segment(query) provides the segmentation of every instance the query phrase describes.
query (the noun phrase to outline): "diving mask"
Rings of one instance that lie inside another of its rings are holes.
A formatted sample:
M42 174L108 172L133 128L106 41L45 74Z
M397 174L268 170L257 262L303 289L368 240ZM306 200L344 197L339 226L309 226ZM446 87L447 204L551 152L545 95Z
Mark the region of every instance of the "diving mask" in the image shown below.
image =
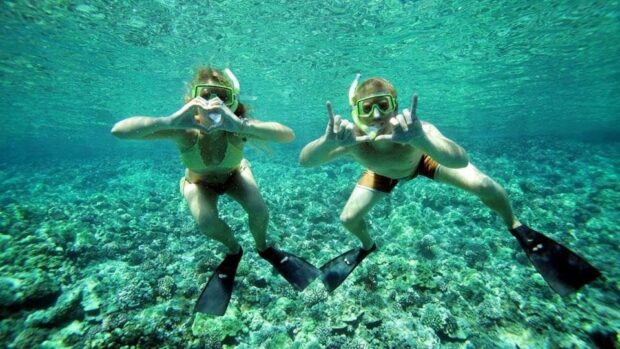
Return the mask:
M369 96L361 99L356 102L355 106L357 114L359 118L366 118L375 117L376 113L374 112L377 111L381 114L390 114L394 112L396 108L396 102L394 97L391 94L383 93Z
M360 76L359 72L356 76L349 89L349 103L352 109L352 117L356 126L373 140L377 137L379 132L384 128L386 123L381 126L376 123L385 116L394 112L397 109L395 97L388 93L380 93L365 97L355 102L354 99Z
M193 99L199 96L207 100L217 97L224 102L224 104L232 110L236 109L237 99L236 95L234 93L233 89L227 86L212 84L196 84L193 89ZM231 107L235 106L234 109Z
M218 84L198 84L193 87L193 92L192 97L195 98L199 96L207 100L217 97L224 102L225 105L234 112L238 106L238 97L240 90L240 85L238 80L229 68L225 68L224 72L232 85L232 87Z

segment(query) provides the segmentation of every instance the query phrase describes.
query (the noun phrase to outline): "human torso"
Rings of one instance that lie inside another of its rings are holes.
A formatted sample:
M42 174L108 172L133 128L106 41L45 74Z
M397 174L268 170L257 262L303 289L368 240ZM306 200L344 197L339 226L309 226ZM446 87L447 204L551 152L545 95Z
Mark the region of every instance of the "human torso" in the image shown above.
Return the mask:
M367 143L363 143L356 146L351 150L351 154L361 165L374 172L390 178L397 179L409 177L416 169L423 154L421 150L411 146L388 142L376 142L375 144Z
M238 168L243 158L243 139L235 134L227 132L217 132L210 134L196 132L196 134L187 137L192 137L196 141L192 144L191 139L181 151L181 159L187 170L185 176L195 180L199 179L204 180L206 179L215 181L226 178L230 173Z

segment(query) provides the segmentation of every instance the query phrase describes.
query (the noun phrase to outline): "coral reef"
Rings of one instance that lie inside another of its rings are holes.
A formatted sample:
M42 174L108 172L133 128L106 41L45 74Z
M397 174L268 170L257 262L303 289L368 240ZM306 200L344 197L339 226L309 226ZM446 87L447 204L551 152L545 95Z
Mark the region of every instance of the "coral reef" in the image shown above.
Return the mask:
M369 256L337 290L329 294L318 280L301 293L295 290L256 254L244 213L235 201L222 196L218 210L246 251L238 270L235 290L226 316L216 318L192 313L194 303L206 281L220 261L225 249L198 232L176 186L180 172L176 159L115 160L108 165L67 160L60 166L15 165L0 171L0 342L9 349L73 347L106 348L484 348L586 347L613 337L620 327L612 305L617 302L619 271L613 268L619 258L616 228L619 223L618 148L557 141L543 144L501 144L511 156L489 157L495 146L483 144L469 148L473 159L482 159L481 165L507 189L519 218L578 251L603 271L609 281L588 286L575 296L560 298L537 273L499 219L467 193L421 178L400 184L388 198L369 214L369 224L380 249ZM338 215L362 169L357 165L338 163L310 169L291 166L289 159L297 154L284 153L274 158L251 152L255 177L270 208L269 240L319 266L359 243L339 224ZM555 158L566 158L569 153L573 161L527 171L529 163L543 164ZM38 188L25 173L37 173ZM572 176L557 175L567 170Z

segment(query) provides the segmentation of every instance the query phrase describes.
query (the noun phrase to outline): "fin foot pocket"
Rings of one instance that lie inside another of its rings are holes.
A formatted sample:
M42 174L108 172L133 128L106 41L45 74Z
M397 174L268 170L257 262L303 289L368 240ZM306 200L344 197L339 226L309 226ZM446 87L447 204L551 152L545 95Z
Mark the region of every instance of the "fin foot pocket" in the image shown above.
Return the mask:
M273 247L269 247L263 251L258 252L261 257L269 262L276 270L283 277L294 287L299 290L303 290L314 280L320 275L320 271L313 265L301 258L292 254Z

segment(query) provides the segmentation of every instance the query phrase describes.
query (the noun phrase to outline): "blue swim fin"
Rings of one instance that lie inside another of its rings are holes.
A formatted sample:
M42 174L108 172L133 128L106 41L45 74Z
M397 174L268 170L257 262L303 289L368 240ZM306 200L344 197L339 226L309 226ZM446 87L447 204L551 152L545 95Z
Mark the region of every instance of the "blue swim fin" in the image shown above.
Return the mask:
M591 265L581 257L569 249L539 232L532 229L525 225L522 225L509 231L518 240L528 258L552 289L562 296L568 295L576 291L583 286L593 281L601 275L600 271Z
M355 249L350 250L336 257L325 264L320 268L322 273L321 277L322 281L329 292L333 291L342 284L349 275L366 257L369 254L377 249L377 247L374 243L370 250L366 250L360 247Z
M229 304L233 289L237 268L243 254L243 250L241 249L236 255L227 255L214 272L205 286L195 306L194 311L219 316L224 315Z
M314 280L320 275L319 269L303 259L292 254L273 247L269 247L263 251L258 251L259 255L270 263L276 270L282 276L294 287L299 290L303 290Z

